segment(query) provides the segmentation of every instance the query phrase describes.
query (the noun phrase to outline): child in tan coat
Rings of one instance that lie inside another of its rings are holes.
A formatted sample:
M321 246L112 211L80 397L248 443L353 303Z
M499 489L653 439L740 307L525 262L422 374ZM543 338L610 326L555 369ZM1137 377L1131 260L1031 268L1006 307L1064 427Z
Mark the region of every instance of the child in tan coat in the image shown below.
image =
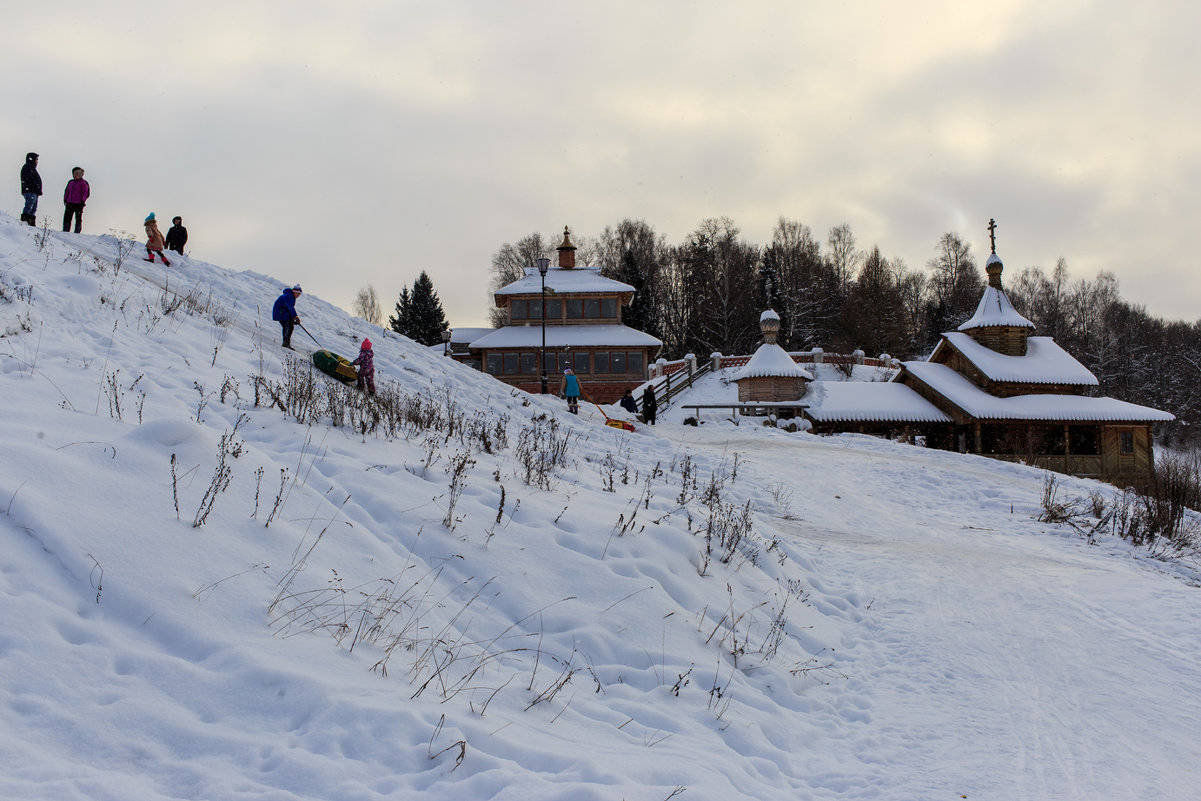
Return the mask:
M165 245L165 241L163 236L158 227L154 212L151 212L145 221L145 229L148 240L146 244L147 256L146 261L153 262L155 253L157 253L165 266L170 267L170 263L165 256L163 252Z

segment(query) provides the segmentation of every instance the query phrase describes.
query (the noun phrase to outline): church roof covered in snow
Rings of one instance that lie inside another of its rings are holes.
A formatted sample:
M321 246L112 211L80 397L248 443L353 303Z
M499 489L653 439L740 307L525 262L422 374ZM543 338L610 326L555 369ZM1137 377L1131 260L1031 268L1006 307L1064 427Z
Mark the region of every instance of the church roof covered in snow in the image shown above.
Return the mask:
M601 276L598 268L581 267L572 269L554 268L549 269L545 278L548 294L589 293L633 293L636 289L631 285ZM526 268L524 277L496 291L495 296L541 294L542 278L536 268Z
M951 423L951 418L908 386L891 382L837 381L818 381L810 384L803 400L809 405L805 413L816 422L924 422Z
M1027 351L1025 355L1017 356L1002 354L979 343L964 333L946 332L929 360L936 361L941 348L950 347L959 352L991 381L1078 386L1097 386L1099 381L1086 367L1069 354L1050 337L1028 337L1026 341ZM906 361L906 368L919 363Z
M743 379L762 377L794 377L813 380L812 374L793 361L792 357L777 344L763 344L756 351L747 364L732 375L730 380L737 382Z
M986 262L986 270L989 275L989 284L985 289L975 314L958 328L959 332L978 328L1005 326L1035 329L1034 324L1017 312L1001 285L1000 277L1003 264L994 251Z
M662 346L661 340L643 332L623 325L547 325L545 331L547 348L582 347L627 347ZM470 343L470 349L520 348L525 349L537 349L542 346L542 325L517 326L510 325L493 330Z
M988 420L1041 420L1091 422L1163 422L1175 419L1173 414L1159 410L1106 397L1090 397L1056 394L1032 394L1000 398L983 391L968 379L945 364L930 362L905 362L905 369L909 374L973 418Z

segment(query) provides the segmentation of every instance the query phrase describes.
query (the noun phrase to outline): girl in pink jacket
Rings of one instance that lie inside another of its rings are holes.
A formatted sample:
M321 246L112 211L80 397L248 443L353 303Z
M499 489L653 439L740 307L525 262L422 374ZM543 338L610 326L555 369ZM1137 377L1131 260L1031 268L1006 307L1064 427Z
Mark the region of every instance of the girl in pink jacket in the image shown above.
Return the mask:
M359 367L356 385L360 390L364 390L370 395L376 395L376 390L374 380L373 351L371 342L365 338L362 343L359 356L350 363Z

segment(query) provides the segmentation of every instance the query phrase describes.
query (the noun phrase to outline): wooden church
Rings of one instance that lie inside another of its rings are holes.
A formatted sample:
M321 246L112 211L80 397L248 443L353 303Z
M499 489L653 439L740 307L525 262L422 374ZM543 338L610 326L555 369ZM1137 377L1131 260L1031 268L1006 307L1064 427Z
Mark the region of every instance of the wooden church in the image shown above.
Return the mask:
M992 252L986 263L988 283L975 314L956 331L944 333L928 360L904 362L894 381L909 387L948 416L951 423L927 428L927 445L1038 465L1058 472L1101 479L1121 486L1145 484L1153 474L1153 424L1174 419L1171 413L1110 398L1085 394L1098 385L1096 376L1049 337L1034 336L1034 325L1014 308L1002 286L1003 262L997 255L992 234ZM990 221L990 236L996 225Z

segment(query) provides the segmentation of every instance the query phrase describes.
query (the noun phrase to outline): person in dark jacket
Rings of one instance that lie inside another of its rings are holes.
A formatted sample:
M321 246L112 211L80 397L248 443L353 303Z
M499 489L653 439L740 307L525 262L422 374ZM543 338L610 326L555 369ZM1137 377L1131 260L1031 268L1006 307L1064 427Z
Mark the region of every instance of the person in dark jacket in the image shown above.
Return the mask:
M63 232L69 232L72 218L74 217L74 233L80 233L82 224L82 213L87 200L90 196L90 187L88 183L83 177L85 171L79 166L72 169L72 179L67 183L64 193L64 200L65 210L63 222Z
M301 285L297 284L292 287L284 290L274 304L272 314L272 319L279 322L282 328L283 340L282 347L289 349L294 349L289 342L295 326L300 321L295 309L295 302L302 293Z
M365 391L370 395L374 396L376 392L374 378L373 354L372 345L369 339L365 338L362 343L358 356L351 363L358 367L358 376L356 384L359 389Z
M167 249L172 250L183 255L183 249L187 241L188 236L187 229L182 226L182 219L179 215L172 219L172 226L168 231L165 238Z
M24 198L24 205L20 220L32 226L36 226L36 215L38 199L42 194L42 182L37 167L39 157L38 153L29 152L26 157L26 161L21 170L21 192Z
M653 386L648 384L643 393L642 398L642 410L645 422L651 425L655 425L655 421L657 408L657 403Z
M619 402L621 407L632 414L637 414L638 411L636 402L631 393L631 390L627 389L624 393Z

